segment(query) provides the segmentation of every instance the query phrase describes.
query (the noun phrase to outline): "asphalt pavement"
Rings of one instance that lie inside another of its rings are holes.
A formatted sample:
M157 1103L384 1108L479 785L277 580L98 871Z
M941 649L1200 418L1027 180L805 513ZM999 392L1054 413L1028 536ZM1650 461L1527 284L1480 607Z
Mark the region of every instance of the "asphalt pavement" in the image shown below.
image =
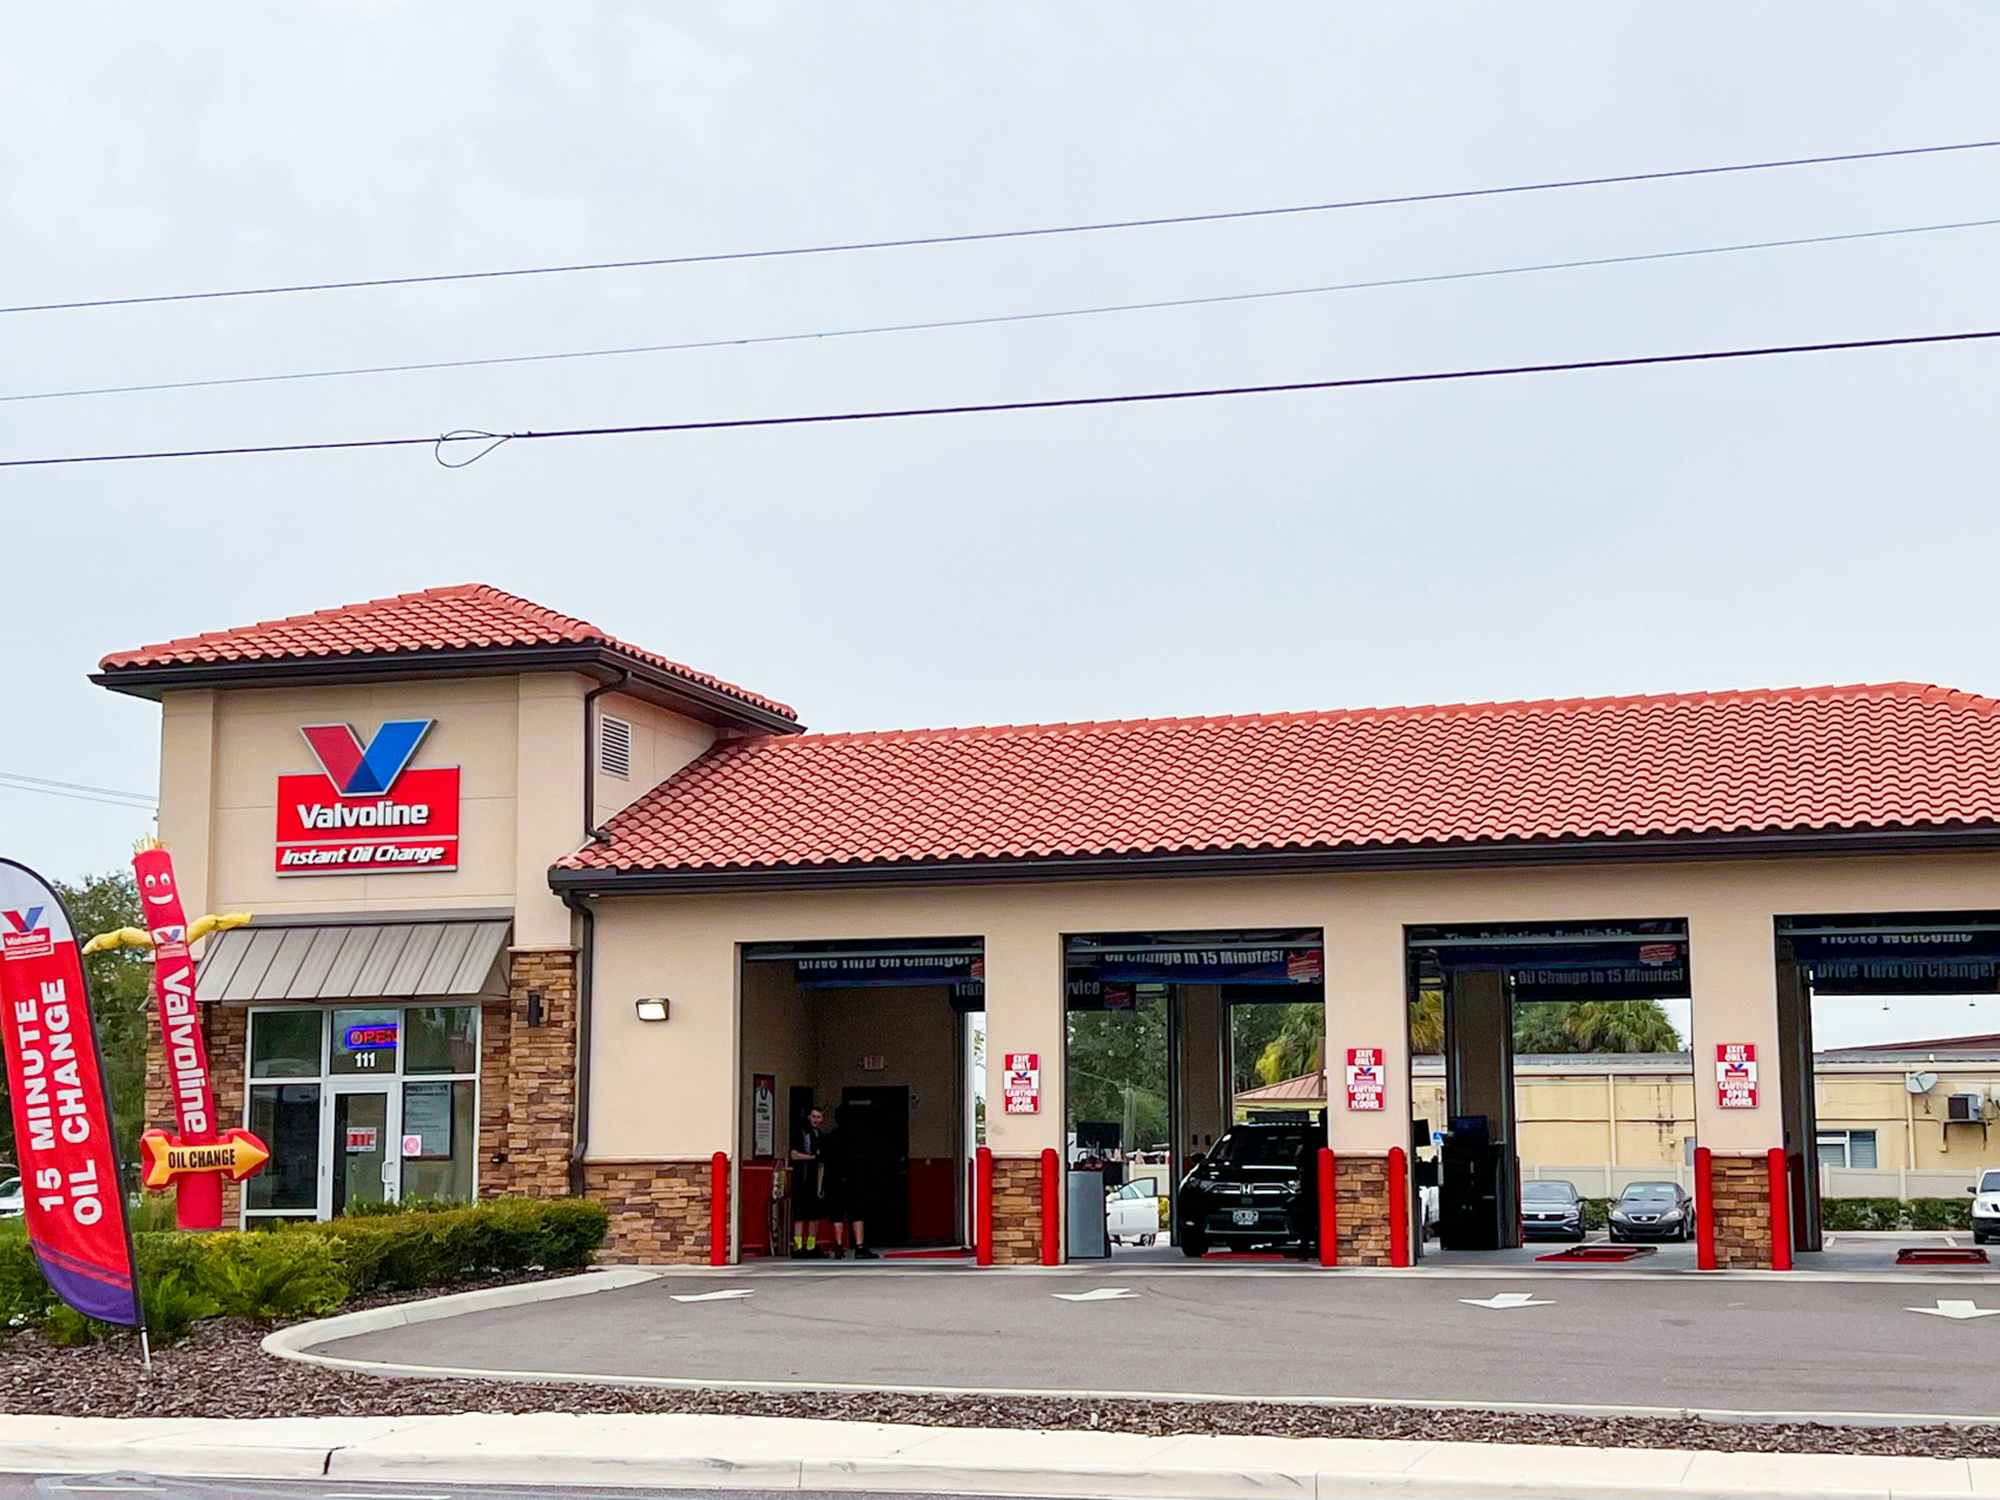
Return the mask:
M1321 1274L1303 1267L1150 1270L1114 1265L1053 1271L900 1270L888 1264L680 1275L567 1300L485 1311L347 1337L315 1350L337 1358L437 1369L672 1383L1360 1399L1749 1412L1911 1414L2000 1418L2000 1285L1988 1279L1864 1282L1565 1273L1477 1278Z

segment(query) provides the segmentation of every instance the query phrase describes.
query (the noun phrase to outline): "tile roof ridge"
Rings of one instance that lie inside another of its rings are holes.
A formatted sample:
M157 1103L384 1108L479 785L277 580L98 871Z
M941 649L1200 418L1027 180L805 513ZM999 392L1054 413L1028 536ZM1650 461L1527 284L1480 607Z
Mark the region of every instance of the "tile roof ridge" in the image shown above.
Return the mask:
M1664 708L1713 704L1818 702L1859 699L1938 701L2000 712L2000 699L1917 681L1888 682L1444 703L1073 721L1059 721L816 732L742 744L785 746L799 751L822 745L870 743L939 743L972 739L1034 738L1070 735L1273 724L1300 725L1323 723L1392 722L1426 718L1447 719L1488 718L1515 715Z

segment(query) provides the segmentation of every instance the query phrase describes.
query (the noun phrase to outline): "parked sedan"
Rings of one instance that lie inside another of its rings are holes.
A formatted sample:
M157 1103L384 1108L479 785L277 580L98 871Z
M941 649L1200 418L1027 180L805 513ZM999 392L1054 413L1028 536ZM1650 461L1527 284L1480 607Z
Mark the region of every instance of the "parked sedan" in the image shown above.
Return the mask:
M1325 1138L1323 1126L1290 1121L1238 1123L1222 1136L1189 1172L1179 1191L1176 1237L1186 1255L1196 1258L1210 1249L1280 1248L1302 1255L1317 1250L1318 1214L1315 1151Z
M1521 1215L1524 1236L1529 1239L1546 1238L1567 1239L1580 1242L1585 1238L1582 1198L1574 1184L1564 1180L1538 1180L1523 1183Z
M9 1175L0 1184L0 1219L18 1217L24 1214L25 1197L22 1179L17 1175Z
M1608 1218L1609 1237L1612 1241L1653 1240L1686 1241L1694 1236L1693 1200L1687 1191L1673 1181L1630 1183L1612 1204Z

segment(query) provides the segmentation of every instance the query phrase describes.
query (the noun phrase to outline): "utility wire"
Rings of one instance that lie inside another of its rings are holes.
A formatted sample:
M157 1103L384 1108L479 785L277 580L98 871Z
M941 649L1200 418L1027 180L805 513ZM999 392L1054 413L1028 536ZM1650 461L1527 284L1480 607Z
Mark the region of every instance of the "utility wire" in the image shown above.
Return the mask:
M0 314L43 312L282 295L770 259L1011 240L1108 231L1238 221L1543 192L1982 150L2000 146L2000 138L1918 147L1844 153L1418 193L1259 208L960 233L824 243L790 247L438 273L32 303L0 307Z
M2000 328L1962 332L1731 349L1253 385L950 405L494 433L464 430L439 437L419 436L302 442L191 449L137 451L0 460L1 469L191 458L429 446L439 451L448 440L484 441L488 451L506 442L838 424L931 417L978 415L1448 382L1503 377L1677 365L1795 355L1961 343L2000 338Z
M0 771L0 789L15 790L136 808L144 810L157 808L157 799L144 794Z
M801 332L495 356L0 394L0 404L499 366L753 346L971 328L1102 315L1187 308L1484 279L1934 233L2000 225L2000 218L1971 220L1469 270L1278 289L897 323L840 327Z

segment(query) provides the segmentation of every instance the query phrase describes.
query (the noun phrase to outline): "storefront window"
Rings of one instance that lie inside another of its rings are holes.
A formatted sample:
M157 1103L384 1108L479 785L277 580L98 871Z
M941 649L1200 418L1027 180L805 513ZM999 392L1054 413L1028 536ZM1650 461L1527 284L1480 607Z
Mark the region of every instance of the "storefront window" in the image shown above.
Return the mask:
M471 1201L476 1194L479 1141L478 1073L481 1017L477 1004L255 1009L249 1019L248 1127L270 1146L272 1161L245 1189L245 1223L254 1226L287 1216L337 1215L396 1193L403 1199Z
M287 1210L311 1215L318 1209L318 1169L320 1158L321 1090L316 1083L250 1087L249 1128L271 1149L271 1159L263 1171L247 1181L246 1206L251 1213Z
M403 1048L405 1074L475 1074L478 1067L478 1008L469 1006L408 1008L403 1013L404 1023Z
M401 1145L403 1149L402 1195L405 1199L416 1198L469 1201L473 1194L473 1156L476 1146L475 1085L470 1081L412 1082L403 1084Z
M395 1008L371 1008L367 1009L335 1009L332 1014L331 1072L336 1075L367 1074L393 1074L397 1071L402 1011Z
M324 1012L313 1011L271 1011L252 1014L250 1033L250 1076L254 1078L318 1078L322 1069L322 1039Z

